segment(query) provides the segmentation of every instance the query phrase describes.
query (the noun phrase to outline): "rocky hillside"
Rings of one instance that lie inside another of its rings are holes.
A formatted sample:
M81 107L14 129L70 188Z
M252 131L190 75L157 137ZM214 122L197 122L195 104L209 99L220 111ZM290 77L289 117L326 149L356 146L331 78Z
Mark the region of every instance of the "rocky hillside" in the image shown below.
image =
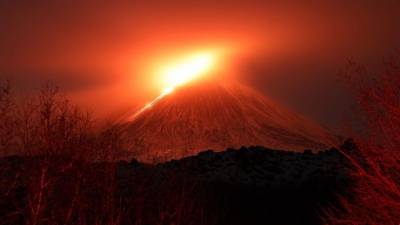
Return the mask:
M338 195L348 190L349 182L349 173L346 160L337 150L332 149L315 153L308 151L303 153L272 150L261 147L250 147L220 152L206 151L194 156L155 165L143 164L134 159L130 162L104 163L93 163L71 160L64 157L9 157L0 159L0 224L27 224L36 218L38 224L99 224L125 224L163 224L246 225L271 224L276 225L285 224L320 224L320 214L323 207L336 205Z
M299 151L310 149L316 151L328 148L335 143L335 138L325 129L313 122L283 107L264 96L249 88L237 83L222 83L207 81L180 87L171 93L162 97L134 117L132 121L121 124L126 144L126 149L134 153L141 161L154 162L162 162L194 155L205 149L213 149L217 151L222 151L228 148L239 148L243 146L260 145L275 149L285 149Z

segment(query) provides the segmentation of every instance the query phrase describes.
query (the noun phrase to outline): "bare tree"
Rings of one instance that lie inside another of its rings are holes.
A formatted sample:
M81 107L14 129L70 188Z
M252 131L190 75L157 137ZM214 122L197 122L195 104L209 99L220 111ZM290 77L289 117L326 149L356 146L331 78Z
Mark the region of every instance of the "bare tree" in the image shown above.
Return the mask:
M44 85L37 96L28 98L14 99L11 94L11 84L7 82L0 86L0 154L6 150L10 153L19 153L23 155L36 156L24 158L32 162L23 173L24 185L26 189L26 207L22 207L18 212L12 212L13 218L22 216L26 224L36 225L43 224L87 224L85 220L86 212L84 206L88 200L84 188L90 186L98 193L98 207L101 212L98 216L99 224L118 224L122 215L114 195L117 185L116 176L116 164L110 163L102 164L103 169L99 172L92 171L84 166L87 160L114 161L122 148L122 140L120 130L111 124L96 131L91 114L78 108L65 97L57 86L49 82ZM14 178L7 179L4 185L0 182L0 187L10 187L4 190L12 189L16 191L17 184L22 176L17 173ZM0 192L0 198L11 198L11 191ZM64 189L67 185L72 191L67 190L65 195L59 195L56 190ZM0 174L9 174L9 168L0 168ZM13 152L8 150L12 148Z
M382 72L375 74L370 73L364 66L351 62L343 75L344 80L355 94L357 101L358 116L363 120L364 128L364 134L360 134L351 129L348 136L353 137L357 151L356 155L348 155L346 150L344 153L350 160L355 169L352 175L354 186L350 197L344 196L341 200L343 210L336 210L328 211L328 217L327 222L330 224L398 224L400 220L400 119L400 55L396 55L395 57L385 64Z
M0 84L0 155L7 155L11 153L15 148L15 132L14 134L15 128L15 118L13 117L15 109L15 105L13 100L11 96L11 87L9 81L5 81L4 83Z

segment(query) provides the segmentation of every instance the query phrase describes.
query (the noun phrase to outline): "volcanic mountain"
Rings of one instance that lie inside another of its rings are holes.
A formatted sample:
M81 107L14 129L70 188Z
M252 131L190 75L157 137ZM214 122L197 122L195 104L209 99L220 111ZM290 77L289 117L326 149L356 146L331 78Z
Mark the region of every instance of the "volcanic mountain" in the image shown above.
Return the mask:
M209 149L220 151L230 148L259 145L275 149L281 149L297 151L308 149L315 151L325 149L331 146L334 140L333 136L323 128L310 120L288 110L252 89L238 83L223 83L212 81L204 81L178 87L172 92L158 98L152 103L138 113L129 121L122 124L123 134L127 149L140 161L151 162L160 162L194 155L204 150Z

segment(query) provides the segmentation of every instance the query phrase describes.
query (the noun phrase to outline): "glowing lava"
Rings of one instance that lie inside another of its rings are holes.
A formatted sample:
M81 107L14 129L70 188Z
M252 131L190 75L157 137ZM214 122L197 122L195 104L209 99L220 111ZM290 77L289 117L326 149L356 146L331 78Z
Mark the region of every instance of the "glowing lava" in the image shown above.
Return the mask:
M170 63L165 66L161 68L160 72L161 78L166 87L163 90L159 96L154 99L154 100L147 104L133 115L130 120L134 119L140 114L153 106L157 102L165 96L173 92L177 86L180 86L196 79L202 75L209 73L216 63L216 54L211 52L202 52L184 58L173 63Z
M191 81L207 73L212 69L215 64L216 59L216 55L212 53L198 53L200 54L195 54L180 61L173 63L169 64L161 69L161 74L163 77L166 87L162 93L165 94L171 93L175 87L182 85Z

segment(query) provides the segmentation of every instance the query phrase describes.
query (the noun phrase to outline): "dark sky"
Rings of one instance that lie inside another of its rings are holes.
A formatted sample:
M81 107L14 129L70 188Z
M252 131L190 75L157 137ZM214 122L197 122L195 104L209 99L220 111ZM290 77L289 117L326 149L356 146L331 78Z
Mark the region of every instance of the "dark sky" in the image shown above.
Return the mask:
M156 61L183 53L211 47L233 47L236 51L231 57L231 68L242 80L276 99L325 123L335 123L344 109L348 106L347 96L335 81L335 76L349 58L376 69L379 64L400 45L400 1L371 1L365 0L343 1L203 1L122 1L0 0L0 77L10 78L18 90L29 93L46 80L53 80L66 90L74 101L89 107L100 116L114 113L125 108L136 107L151 99L159 93L158 87L152 84L148 68Z

